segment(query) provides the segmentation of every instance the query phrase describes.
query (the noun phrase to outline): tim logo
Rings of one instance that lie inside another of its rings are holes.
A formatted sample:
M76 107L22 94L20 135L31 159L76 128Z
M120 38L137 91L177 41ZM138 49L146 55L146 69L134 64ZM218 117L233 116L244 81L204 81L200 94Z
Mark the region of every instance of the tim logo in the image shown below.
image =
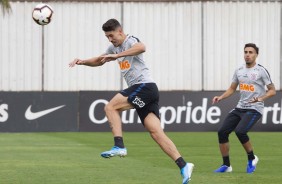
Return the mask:
M137 106L141 108L145 106L145 103L141 100L142 99L136 96L132 103L137 105Z
M124 60L124 61L119 62L120 69L122 70L126 70L130 68L131 66L128 60Z
M250 84L240 83L240 91L244 91L253 92L255 91L255 89L254 85Z

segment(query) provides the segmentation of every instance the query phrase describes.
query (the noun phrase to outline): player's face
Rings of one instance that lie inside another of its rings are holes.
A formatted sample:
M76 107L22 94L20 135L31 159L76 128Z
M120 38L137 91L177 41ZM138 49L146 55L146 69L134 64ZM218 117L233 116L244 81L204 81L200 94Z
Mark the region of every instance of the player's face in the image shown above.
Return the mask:
M250 66L254 65L256 60L257 56L256 50L252 47L246 47L244 50L244 57L246 64Z
M105 35L112 44L116 47L120 46L121 45L123 41L122 30L121 28L117 28L117 29L113 31L105 32Z

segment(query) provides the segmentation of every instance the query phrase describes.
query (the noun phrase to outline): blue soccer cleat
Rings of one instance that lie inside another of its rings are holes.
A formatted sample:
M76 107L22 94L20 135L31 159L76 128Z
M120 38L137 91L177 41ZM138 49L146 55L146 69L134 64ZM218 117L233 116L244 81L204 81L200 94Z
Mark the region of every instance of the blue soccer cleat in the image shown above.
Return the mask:
M183 179L182 184L188 184L191 179L192 172L194 167L194 164L190 163L187 163L180 171L181 175Z
M120 148L116 146L115 146L110 149L112 150L106 151L101 153L101 156L105 158L109 158L111 157L118 156L123 157L127 155L127 149L125 148Z
M251 160L249 160L247 165L246 172L248 173L252 173L256 170L256 166L257 166L259 160L257 156L255 154L255 159Z
M219 168L214 171L214 172L219 173L232 172L232 166L221 165Z

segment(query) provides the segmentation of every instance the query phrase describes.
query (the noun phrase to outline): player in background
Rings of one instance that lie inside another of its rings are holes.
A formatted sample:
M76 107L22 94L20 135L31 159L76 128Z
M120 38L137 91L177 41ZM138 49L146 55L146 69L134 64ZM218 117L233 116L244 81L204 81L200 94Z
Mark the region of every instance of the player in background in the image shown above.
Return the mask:
M151 77L148 69L143 59L143 52L145 52L145 45L139 41L139 39L131 35L126 35L123 31L122 27L116 19L109 19L102 27L105 35L112 44L108 48L105 53L97 57L84 60L78 59L74 59L68 66L73 67L76 65L83 65L95 67L100 66L111 61L117 61L120 67L121 72L127 83L128 88L121 91L113 97L104 109L110 125L114 139L114 146L108 151L102 152L101 157L108 158L115 156L123 156L127 155L127 150L123 143L122 124L119 112L130 109L135 108L143 125L148 131L153 139L170 158L173 159L180 169L183 179L182 183L187 184L191 178L192 171L194 166L192 163L188 163L182 158L175 145L167 136L161 127L159 116L159 107L158 103L159 99L159 92L157 86Z
M219 147L223 159L223 163L215 172L219 173L228 172L232 172L232 167L230 163L229 154L229 134L234 130L239 140L246 151L248 160L247 164L246 173L253 173L255 170L259 159L254 153L253 148L247 133L255 124L261 117L263 113L264 103L265 100L275 95L276 93L275 87L273 83L267 70L262 66L256 63L256 59L259 53L259 49L254 43L249 43L245 45L244 50L244 54L245 64L235 70L233 77L232 82L229 88L220 96L215 96L212 102L213 104L218 102L230 96L235 92L237 87L239 86L240 92L240 99L235 109L231 110L224 121L218 132ZM268 88L266 93L265 86Z

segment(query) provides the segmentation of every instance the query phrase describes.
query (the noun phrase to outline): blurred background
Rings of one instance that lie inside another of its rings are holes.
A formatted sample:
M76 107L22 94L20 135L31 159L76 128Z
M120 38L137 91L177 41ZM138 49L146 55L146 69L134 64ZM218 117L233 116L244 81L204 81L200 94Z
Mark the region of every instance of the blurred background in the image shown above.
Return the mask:
M34 23L31 14L32 10L40 1L18 1L10 0L11 8L9 12L1 10L0 19L0 91L67 91L90 90L117 90L127 87L120 75L118 64L114 62L94 69L80 66L70 69L67 64L77 57L83 59L92 57L104 53L109 43L101 28L102 24L110 18L117 18L123 25L125 33L131 34L139 38L146 46L145 60L160 90L166 91L173 90L205 91L224 90L228 88L235 68L244 63L243 52L244 43L256 43L260 50L257 62L267 68L277 89L281 89L282 57L282 31L281 0L248 0L214 1L210 0L196 1L167 0L157 1L137 0L126 1L99 1L95 0L75 1L43 1L53 7L54 11L51 23L43 27Z
M118 91L127 87L121 76L117 61L95 68L80 66L69 68L68 64L75 58L85 59L102 54L110 44L101 28L103 23L112 18L116 18L122 23L125 33L134 35L146 45L145 60L160 90L160 108L161 126L177 146L183 157L197 166L192 178L192 184L208 183L215 184L281 184L282 177L281 173L282 89L282 0L152 0L111 0L107 1L91 0L55 0L51 1L27 0L0 0L0 170L0 184L130 184L173 184L181 182L178 168L159 148L151 139L138 118L135 110L123 111L121 117L125 143L129 154L127 158L106 160L100 157L100 153L113 144L111 132L104 111L104 106ZM265 67L269 72L277 90L276 96L266 100L263 115L249 133L257 155L260 159L260 163L254 175L246 175L246 156L235 134L230 135L233 174L217 175L213 172L221 162L216 132L230 110L236 106L239 98L239 91L223 102L212 105L212 97L220 94L229 87L234 70L244 63L244 45L251 42L257 44L260 50L257 62ZM51 6L54 11L51 23L45 26L39 26L32 20L32 12L35 6L43 2Z
M120 73L118 62L112 62L97 68L79 66L70 69L68 65L74 58L85 59L100 55L105 52L110 43L105 36L101 27L109 18L116 18L122 23L125 33L133 35L138 38L145 44L147 49L143 56L160 90L160 107L162 127L168 131L216 131L223 119L230 110L237 105L239 92L224 102L213 106L211 100L215 95L219 95L229 87L235 69L244 63L244 44L249 43L256 43L260 50L257 62L265 67L269 72L278 92L276 96L266 101L266 106L262 119L254 129L258 131L282 131L282 11L282 2L278 0L233 0L229 1L219 0L186 1L162 0L149 1L145 0L105 1L90 0L74 1L42 1L52 7L54 11L51 23L45 26L37 25L32 18L32 11L41 1L26 1L2 0L0 14L0 131L8 132L25 131L110 131L103 109L104 105L120 90L127 87ZM122 112L122 123L125 131L145 131L135 112ZM55 108L60 108L41 117L34 117L34 113Z

